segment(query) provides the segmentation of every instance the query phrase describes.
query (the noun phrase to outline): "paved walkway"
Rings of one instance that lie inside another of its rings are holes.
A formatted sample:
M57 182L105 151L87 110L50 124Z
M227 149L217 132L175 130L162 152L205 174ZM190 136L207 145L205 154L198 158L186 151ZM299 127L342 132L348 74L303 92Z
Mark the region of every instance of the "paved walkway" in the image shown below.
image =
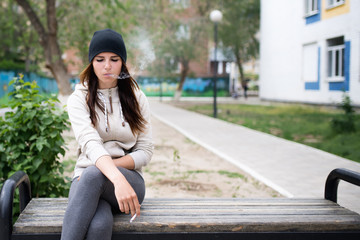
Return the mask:
M310 197L323 198L326 178L330 171L336 168L345 168L360 172L360 164L307 146L286 140L264 133L192 112L177 108L163 102L160 102L158 98L150 98L150 105L152 112L155 117L179 131L193 141L199 144L245 171L255 178L271 187L287 197ZM360 188L341 181L339 185L338 198L339 204L352 210L360 213ZM255 98L249 99L248 103L259 103L260 101ZM223 100L219 99L219 102L224 101L234 101L232 100Z

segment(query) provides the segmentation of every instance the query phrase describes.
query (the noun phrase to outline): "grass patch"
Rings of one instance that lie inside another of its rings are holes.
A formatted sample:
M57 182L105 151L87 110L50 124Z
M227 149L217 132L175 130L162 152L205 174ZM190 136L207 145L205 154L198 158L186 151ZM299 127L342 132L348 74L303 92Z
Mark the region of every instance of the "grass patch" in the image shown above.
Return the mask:
M241 174L235 172L231 172L223 170L219 170L218 173L222 175L225 175L230 178L235 178L246 179L246 177Z
M155 176L163 176L166 174L163 172L158 172L154 171L156 172L150 172L149 171L150 175Z
M348 133L345 132L336 134L332 131L331 124L332 119L339 117L344 114L339 110L332 109L319 106L291 105L275 105L271 106L253 105L231 104L218 104L218 118L230 122L270 134L293 141L308 145L360 163L360 114L354 114L356 132ZM188 104L182 106L183 108L210 116L213 114L213 108L211 104L197 105Z
M213 171L203 170L188 170L187 173L190 174L195 174L206 173L207 174L212 172Z

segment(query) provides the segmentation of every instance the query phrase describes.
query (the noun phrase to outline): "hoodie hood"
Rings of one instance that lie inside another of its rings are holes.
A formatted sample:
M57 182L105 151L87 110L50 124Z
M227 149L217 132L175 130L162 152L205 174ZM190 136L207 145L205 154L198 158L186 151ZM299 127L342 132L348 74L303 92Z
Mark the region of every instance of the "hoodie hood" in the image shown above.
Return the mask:
M77 90L88 91L88 90L87 86L82 85L84 84L79 83L75 85L75 90ZM85 85L87 85L86 82Z

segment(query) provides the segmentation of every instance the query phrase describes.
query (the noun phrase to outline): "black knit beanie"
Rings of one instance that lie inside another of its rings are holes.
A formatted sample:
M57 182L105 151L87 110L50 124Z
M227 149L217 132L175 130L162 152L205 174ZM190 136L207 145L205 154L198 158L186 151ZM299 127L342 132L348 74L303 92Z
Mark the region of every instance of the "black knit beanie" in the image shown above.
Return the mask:
M121 35L121 34L118 33L110 29L103 29L105 30L100 30L95 32L89 46L89 62L91 63L94 57L100 53L105 52L111 52L116 54L119 55L124 63L126 62L127 56L125 44Z

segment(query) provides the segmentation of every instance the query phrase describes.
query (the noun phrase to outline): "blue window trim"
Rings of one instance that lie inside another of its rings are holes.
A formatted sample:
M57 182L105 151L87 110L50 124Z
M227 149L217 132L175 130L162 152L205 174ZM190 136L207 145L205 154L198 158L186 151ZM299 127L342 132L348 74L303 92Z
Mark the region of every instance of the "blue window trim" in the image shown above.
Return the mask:
M350 72L350 55L351 45L350 41L345 41L344 60L344 81L340 82L330 82L329 85L329 90L332 91L349 91Z
M315 82L305 82L305 90L320 90L320 54L321 50L319 46L318 49L318 59L317 74L318 72L317 77L317 81Z
M305 18L306 20L306 25L311 24L317 22L321 20L321 2L323 1L319 0L318 3L318 13L307 17Z

